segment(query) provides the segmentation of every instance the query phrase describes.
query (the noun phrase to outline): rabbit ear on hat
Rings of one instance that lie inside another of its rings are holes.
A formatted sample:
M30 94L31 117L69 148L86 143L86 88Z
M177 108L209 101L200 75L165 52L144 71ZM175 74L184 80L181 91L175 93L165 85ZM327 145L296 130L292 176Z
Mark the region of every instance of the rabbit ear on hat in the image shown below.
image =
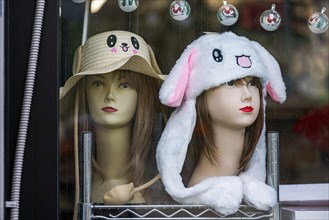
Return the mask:
M282 103L286 100L286 88L284 82L282 78L280 67L278 63L272 55L262 46L257 42L253 41L252 42L252 43L254 47L260 55L262 58L263 63L266 69L268 76L268 82L266 86L266 90L269 95L271 96L274 101Z
M163 104L173 107L177 107L170 117L162 134L157 147L157 155L156 153L157 164L163 183L167 191L175 201L186 203L191 203L191 199L193 196L206 191L210 187L207 185L200 185L197 187L192 187L186 188L184 185L180 174L184 163L189 143L195 126L196 116L195 99L189 99L185 97L186 90L189 84L190 76L197 53L197 49L191 46L186 48L178 60L161 87L160 92L160 99Z
M180 106L185 95L186 89L188 85L189 81L189 77L191 72L193 63L195 59L197 52L198 51L194 48L189 47L185 49L185 50L177 61L175 65L172 69L170 73L160 89L159 96L162 103L166 105L171 107L175 107Z

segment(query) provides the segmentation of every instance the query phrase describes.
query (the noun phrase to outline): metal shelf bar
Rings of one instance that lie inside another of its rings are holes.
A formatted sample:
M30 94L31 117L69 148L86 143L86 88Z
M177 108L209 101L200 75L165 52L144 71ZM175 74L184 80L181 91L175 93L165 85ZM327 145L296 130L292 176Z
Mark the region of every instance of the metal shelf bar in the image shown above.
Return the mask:
M157 220L166 219L196 219L201 220L205 219L228 220L243 219L250 220L263 219L276 220L280 219L280 207L279 203L269 211L260 211L246 205L241 205L237 213L227 216L223 215L208 207L203 205L171 205L167 204L159 205L110 205L90 204L90 191L91 185L89 183L91 177L91 173L89 169L91 165L91 160L89 159L83 161L82 167L86 168L85 185L81 186L87 199L82 198L82 202L84 214L80 213L84 217L81 219L110 219L114 218L123 220L126 219L153 219ZM267 132L267 183L279 192L278 188L279 186L279 160L278 156L279 146L279 136L278 132ZM84 157L90 158L91 146L90 136L85 136L85 153ZM83 215L87 214L87 218Z

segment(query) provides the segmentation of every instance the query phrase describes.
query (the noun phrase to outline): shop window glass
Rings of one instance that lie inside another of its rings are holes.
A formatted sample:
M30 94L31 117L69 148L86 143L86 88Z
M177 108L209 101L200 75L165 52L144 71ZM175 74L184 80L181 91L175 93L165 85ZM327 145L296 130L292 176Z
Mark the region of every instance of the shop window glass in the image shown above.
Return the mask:
M128 13L121 10L117 1L95 0L90 3L102 3L100 8L94 12L88 13L88 23L85 19L85 3L77 3L71 0L60 0L59 34L60 38L59 51L60 61L59 68L60 82L62 86L72 74L73 58L76 50L86 38L102 32L114 30L124 30L133 32L143 37L148 44L152 47L163 75L168 74L185 47L204 32L218 32L231 31L257 41L264 45L279 62L287 89L287 101L282 105L272 102L269 98L266 112L267 130L274 130L280 132L280 184L300 184L329 183L328 167L329 163L329 106L328 85L329 30L322 34L316 34L310 31L307 25L307 20L311 14L321 11L322 7L329 9L328 1L324 0L315 1L299 0L251 1L232 0L228 3L235 5L240 13L239 20L233 25L228 27L221 25L217 19L216 14L223 2L216 0L188 0L191 8L190 16L185 21L176 21L169 14L170 1L163 0L139 1L139 6L135 11ZM74 199L74 166L73 145L65 138L61 140L60 165L61 212L63 217L72 215ZM259 23L259 17L263 11L268 10L273 2L276 6L276 10L280 13L282 20L280 27L272 32L264 30ZM64 138L68 128L65 123L59 128ZM63 116L64 121L71 120ZM82 33L86 29L86 36Z

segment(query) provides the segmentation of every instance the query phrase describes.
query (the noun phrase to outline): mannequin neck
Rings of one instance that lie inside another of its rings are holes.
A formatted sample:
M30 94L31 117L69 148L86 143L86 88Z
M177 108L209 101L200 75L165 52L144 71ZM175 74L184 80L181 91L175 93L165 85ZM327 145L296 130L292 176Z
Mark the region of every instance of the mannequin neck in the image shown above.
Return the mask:
M214 141L213 142L216 147L216 161L211 162L207 156L203 152L200 156L199 160L195 169L192 175L188 185L192 186L210 177L221 176L231 176L236 174L240 166L241 157L242 157L244 143L245 129L233 129L225 127L217 126L212 127Z
M99 125L95 125L96 143L96 160L98 165L102 171L105 175L105 179L116 179L122 177L122 172L128 162L131 142L131 124L124 127L116 128L111 128Z
M240 164L241 156L242 156L245 136L245 128L239 129L233 129L221 126L213 126L212 130L213 132L214 144L216 147L216 154L218 161L217 165L223 164L230 161L235 164L238 168Z

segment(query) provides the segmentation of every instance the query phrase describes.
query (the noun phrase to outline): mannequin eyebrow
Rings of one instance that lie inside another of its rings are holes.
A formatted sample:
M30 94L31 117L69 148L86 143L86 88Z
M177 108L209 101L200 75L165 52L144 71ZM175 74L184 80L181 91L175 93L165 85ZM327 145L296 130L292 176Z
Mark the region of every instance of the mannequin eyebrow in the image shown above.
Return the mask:
M126 78L126 76L122 75L118 77L117 80L127 79Z
M243 84L243 80L246 84L248 84L253 80L254 80L255 77L246 77L241 79L239 80L241 80L241 84ZM249 80L246 79L249 78Z
M247 84L248 84L256 78L252 77L251 77L249 81L245 80Z
M93 77L98 77L104 79L106 79L104 76L100 75L96 75Z

